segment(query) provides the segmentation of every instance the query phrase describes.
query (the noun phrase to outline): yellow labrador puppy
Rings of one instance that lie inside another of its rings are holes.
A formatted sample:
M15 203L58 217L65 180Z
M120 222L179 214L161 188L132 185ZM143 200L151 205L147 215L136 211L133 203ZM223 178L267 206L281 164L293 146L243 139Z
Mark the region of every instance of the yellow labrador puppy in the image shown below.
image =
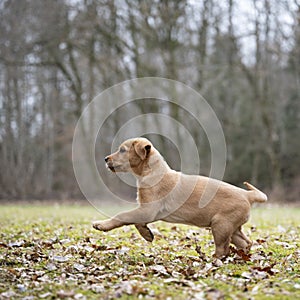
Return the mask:
M140 206L133 210L121 213L108 220L93 222L93 228L102 231L108 231L126 225L134 224L142 236L148 241L152 241L154 237L147 224L158 220L174 223L179 223L203 227L211 227L215 245L215 257L221 257L229 255L229 244L233 243L237 248L248 252L252 243L242 232L241 227L249 218L251 203L267 201L267 196L252 185L245 182L248 191L218 180L214 180L204 176L186 175L171 169L160 154L153 146L151 142L144 138L133 138L122 143L117 152L105 157L107 167L113 172L130 172L137 178L137 199Z

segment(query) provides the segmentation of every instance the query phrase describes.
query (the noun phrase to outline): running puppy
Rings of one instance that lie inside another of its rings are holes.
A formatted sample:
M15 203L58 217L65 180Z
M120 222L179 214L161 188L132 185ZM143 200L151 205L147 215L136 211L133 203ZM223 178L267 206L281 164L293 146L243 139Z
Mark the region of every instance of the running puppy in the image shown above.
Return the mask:
M93 228L102 231L108 231L121 226L133 224L147 241L152 241L154 237L147 224L160 220L173 223L179 223L201 227L211 227L215 245L215 257L220 258L229 254L229 243L234 244L237 248L249 252L252 243L244 234L241 229L242 225L248 221L251 205L255 202L267 202L267 196L252 185L245 182L248 191L218 180L214 180L204 176L186 175L171 169L160 154L153 146L151 142L144 138L135 138L128 140L121 144L118 151L104 158L106 165L113 172L130 172L137 178L137 199L140 206L136 209L119 214L108 220L93 222Z

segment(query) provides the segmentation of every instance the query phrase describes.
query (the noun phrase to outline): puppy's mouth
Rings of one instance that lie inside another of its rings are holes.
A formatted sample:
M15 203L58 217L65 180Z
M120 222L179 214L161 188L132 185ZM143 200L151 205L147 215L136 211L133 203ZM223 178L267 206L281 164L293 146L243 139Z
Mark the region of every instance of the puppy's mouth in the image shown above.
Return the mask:
M118 165L114 165L111 163L106 163L106 167L112 171L113 172L115 172L122 166Z

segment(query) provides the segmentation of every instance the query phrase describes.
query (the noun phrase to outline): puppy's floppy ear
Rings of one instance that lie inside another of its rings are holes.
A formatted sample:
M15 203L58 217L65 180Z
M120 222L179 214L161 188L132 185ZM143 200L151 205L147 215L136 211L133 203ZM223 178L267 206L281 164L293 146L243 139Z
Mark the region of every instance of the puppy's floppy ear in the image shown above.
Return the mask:
M135 151L142 160L145 160L149 153L150 153L151 149L151 144L149 142L145 141L139 141L135 143L134 146Z

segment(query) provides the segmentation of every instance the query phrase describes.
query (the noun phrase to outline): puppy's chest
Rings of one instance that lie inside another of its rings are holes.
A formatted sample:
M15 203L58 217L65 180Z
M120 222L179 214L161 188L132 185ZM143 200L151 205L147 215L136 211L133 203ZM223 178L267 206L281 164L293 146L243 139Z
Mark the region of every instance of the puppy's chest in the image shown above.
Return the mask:
M151 202L158 201L166 202L167 199L169 199L171 194L172 188L165 188L159 187L153 186L155 187L145 188L138 188L137 193L137 199L139 203L147 203Z
M154 203L154 201L157 205L156 207L157 209L157 216L160 218L172 214L181 207L183 203L182 204L179 200L178 202L170 192L166 193L161 193L161 189L159 193L153 189L139 189L137 195L137 199L140 204L150 203ZM177 219L176 216L175 219Z
M144 203L148 203L152 201L152 194L150 190L145 188L138 188L137 193L137 199L138 203L142 204Z

